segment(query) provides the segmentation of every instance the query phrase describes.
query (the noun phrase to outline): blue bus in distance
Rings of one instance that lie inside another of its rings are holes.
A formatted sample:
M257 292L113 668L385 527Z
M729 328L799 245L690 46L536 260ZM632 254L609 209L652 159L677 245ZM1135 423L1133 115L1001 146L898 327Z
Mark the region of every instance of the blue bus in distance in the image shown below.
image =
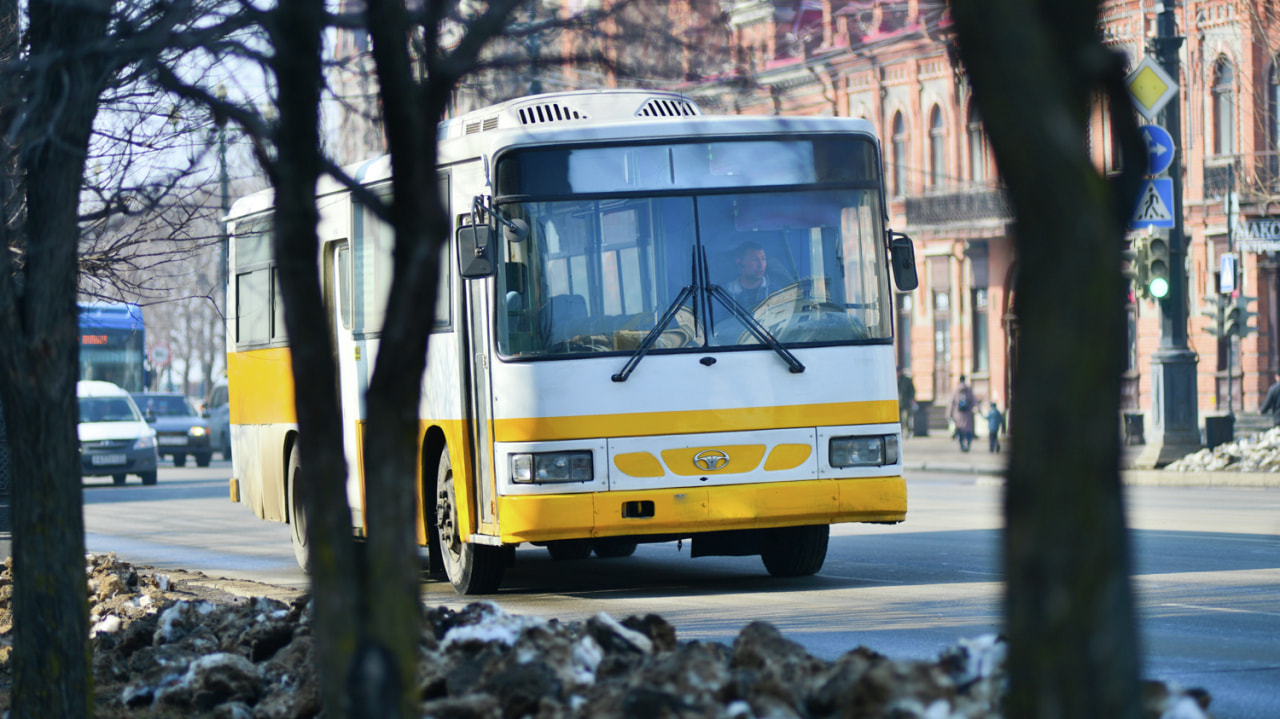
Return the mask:
M79 304L79 379L112 382L128 392L140 392L146 390L146 373L145 364L146 348L144 322L141 308L137 304L122 303L90 302Z

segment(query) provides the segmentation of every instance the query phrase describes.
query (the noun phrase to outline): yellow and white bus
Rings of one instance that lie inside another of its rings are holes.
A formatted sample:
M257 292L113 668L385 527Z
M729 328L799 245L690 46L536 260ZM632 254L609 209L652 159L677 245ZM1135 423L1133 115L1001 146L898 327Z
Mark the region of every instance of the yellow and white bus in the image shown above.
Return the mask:
M441 181L454 228L441 275L420 410L420 540L463 594L494 592L518 544L542 545L557 559L630 555L639 543L691 538L692 555L759 555L773 576L809 575L822 567L833 522L902 522L906 511L893 348L892 275L904 292L917 283L910 240L887 229L879 143L869 123L855 118L707 117L687 98L672 93L624 90L559 93L516 99L445 122L439 127ZM289 522L297 511L288 480L297 434L288 352L269 244L273 197L266 191L240 200L232 207L227 342L234 471L231 494L264 519ZM337 183L321 186L318 265L335 340L350 478L347 493L356 534L365 530L359 441L365 428L364 395L375 363L392 265L391 231ZM375 192L389 192L389 162L384 156L355 168L355 178Z

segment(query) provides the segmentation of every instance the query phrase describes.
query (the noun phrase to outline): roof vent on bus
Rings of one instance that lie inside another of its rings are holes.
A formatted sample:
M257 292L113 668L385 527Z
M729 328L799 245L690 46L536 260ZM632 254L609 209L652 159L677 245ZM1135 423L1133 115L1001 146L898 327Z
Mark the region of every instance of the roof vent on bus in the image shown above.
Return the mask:
M697 106L688 100L682 99L654 98L646 102L635 115L639 117L682 117L695 116L700 114Z
M464 129L464 134L474 134L493 130L498 127L498 118L496 115L479 121L468 122Z
M588 115L559 102L546 102L519 108L517 112L522 125L544 124L554 122L582 120L591 119Z

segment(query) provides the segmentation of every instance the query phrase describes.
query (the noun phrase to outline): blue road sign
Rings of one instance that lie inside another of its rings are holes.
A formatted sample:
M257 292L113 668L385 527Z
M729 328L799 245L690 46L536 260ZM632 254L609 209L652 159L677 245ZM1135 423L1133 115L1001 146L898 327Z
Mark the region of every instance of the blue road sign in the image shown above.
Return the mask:
M1130 223L1130 230L1137 230L1147 227L1174 228L1173 201L1173 186L1171 178L1146 179Z
M1148 157L1148 175L1157 175L1166 171L1172 163L1175 151L1174 142L1169 132L1159 125L1146 125L1140 128L1146 145Z

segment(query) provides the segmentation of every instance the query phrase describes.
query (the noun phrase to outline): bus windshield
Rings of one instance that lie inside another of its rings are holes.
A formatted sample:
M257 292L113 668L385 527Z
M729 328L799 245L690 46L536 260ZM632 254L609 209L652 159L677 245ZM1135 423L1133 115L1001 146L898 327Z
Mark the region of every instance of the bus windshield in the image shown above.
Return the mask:
M503 215L525 219L531 229L527 240L506 243L499 273L498 345L504 357L525 357L634 351L669 309L676 313L653 344L653 351L760 345L761 340L725 304L730 297L783 345L843 343L890 340L890 298L878 189L818 189L808 188L722 194L511 203L502 206ZM705 264L695 260L695 252L705 257ZM713 284L726 292L708 291Z

